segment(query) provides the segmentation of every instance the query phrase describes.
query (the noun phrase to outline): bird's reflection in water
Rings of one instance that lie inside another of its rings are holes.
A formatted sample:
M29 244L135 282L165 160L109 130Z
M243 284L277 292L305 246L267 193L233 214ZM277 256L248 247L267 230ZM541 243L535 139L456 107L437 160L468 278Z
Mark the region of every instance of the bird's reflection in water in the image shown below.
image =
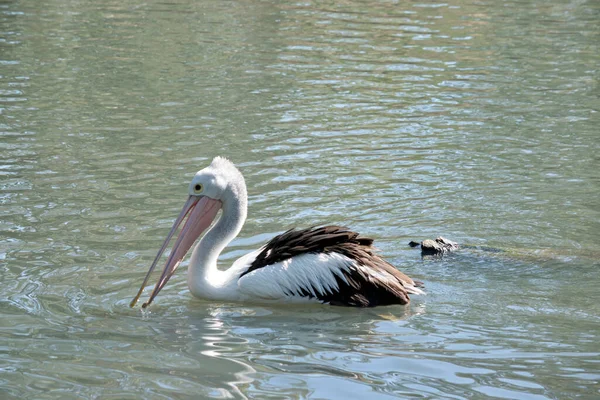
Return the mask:
M223 370L214 377L230 376L230 380L221 383L238 394L247 392L249 386L263 385L270 379L270 375L284 372L294 374L322 374L364 380L361 375L344 368L344 358L353 357L364 352L366 346L374 347L387 343L403 329L412 332L412 328L403 328L409 318L425 312L425 303L415 304L407 307L397 306L368 309L355 309L326 306L291 306L269 307L233 304L209 304L202 308L197 300L191 300L188 311L191 324L198 340L194 342L201 355L212 359L210 368L216 371L220 368L218 361L226 363L221 366L232 370L226 375Z

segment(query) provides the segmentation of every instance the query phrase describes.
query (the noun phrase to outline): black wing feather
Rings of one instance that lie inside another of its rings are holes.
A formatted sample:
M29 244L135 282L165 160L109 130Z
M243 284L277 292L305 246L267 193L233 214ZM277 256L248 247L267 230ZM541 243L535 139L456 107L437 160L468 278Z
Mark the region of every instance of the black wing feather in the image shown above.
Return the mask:
M373 246L373 239L359 236L359 234L341 226L323 226L298 230L291 229L275 237L267 243L251 264L249 268L241 274L240 278L251 272L305 253L329 253L336 252L356 261L360 268L355 265L351 266L348 271L343 272L345 280L338 276L335 277L339 289L333 293L322 294L315 290L318 299L325 303L343 306L371 307L379 305L400 304L407 304L409 300L406 286L422 286L422 282L414 281L376 254ZM309 297L315 297L307 290L303 288L294 294ZM381 279L382 275L390 279Z

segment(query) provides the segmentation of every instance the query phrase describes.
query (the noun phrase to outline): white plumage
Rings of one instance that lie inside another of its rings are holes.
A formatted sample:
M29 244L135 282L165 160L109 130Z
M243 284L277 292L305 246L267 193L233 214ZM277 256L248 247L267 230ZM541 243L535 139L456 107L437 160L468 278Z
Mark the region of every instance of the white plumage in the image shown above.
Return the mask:
M261 268L251 272L239 279L237 283L240 292L250 296L255 296L265 299L284 299L291 296L302 297L302 291L309 292L316 299L320 296L334 293L340 289L335 278L336 276L347 282L343 272L348 272L353 261L347 257L336 253L324 254L325 253L313 254L308 253L287 259L282 262L271 265L267 268Z

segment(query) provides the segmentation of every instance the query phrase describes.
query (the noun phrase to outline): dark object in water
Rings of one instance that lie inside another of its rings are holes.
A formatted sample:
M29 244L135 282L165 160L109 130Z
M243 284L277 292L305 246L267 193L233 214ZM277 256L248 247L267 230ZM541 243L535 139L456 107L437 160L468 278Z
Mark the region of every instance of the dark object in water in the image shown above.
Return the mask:
M422 256L429 255L442 255L449 252L459 249L458 243L452 241L440 236L434 240L429 239L423 240L420 244L413 241L409 242L409 246L416 247L420 245L421 251Z

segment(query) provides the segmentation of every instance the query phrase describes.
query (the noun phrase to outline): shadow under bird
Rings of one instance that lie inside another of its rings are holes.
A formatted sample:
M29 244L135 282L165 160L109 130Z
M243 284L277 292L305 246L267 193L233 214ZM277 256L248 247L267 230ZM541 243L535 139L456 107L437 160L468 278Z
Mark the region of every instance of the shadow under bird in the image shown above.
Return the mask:
M194 248L190 261L187 278L189 289L194 296L205 299L223 301L261 303L302 302L316 302L340 306L368 307L409 303L409 294L423 294L421 282L413 280L386 261L375 252L372 239L363 237L347 228L338 226L313 227L299 230L293 229L275 237L262 247L236 260L229 269L222 271L217 268L217 260L220 253L239 233L247 217L247 190L243 176L233 163L223 157L216 157L209 166L196 173L189 186L189 197L149 270L138 293L130 305L135 306L152 272L179 226L183 224L160 277L149 299L142 307L147 307L164 287L194 243L211 224L221 209L221 216Z

